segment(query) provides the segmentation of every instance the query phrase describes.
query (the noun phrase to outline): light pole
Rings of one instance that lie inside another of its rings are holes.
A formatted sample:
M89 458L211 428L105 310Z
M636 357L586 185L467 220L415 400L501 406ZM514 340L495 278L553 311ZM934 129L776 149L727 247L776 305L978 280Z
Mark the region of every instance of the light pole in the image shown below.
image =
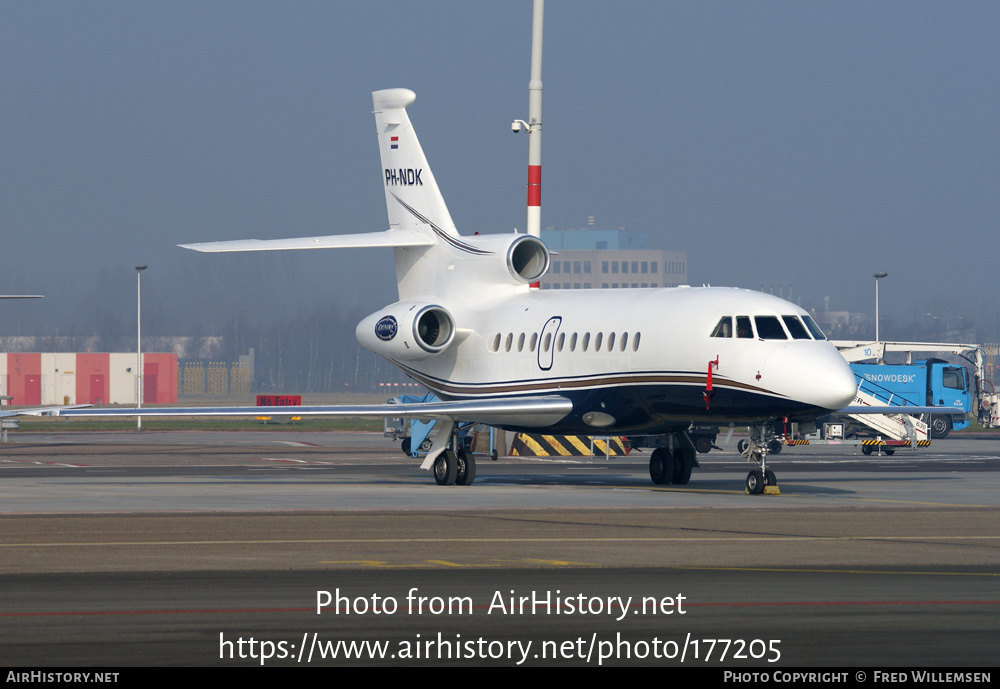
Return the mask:
M140 264L135 267L137 274L137 363L136 390L137 410L141 408L142 396L142 370L141 347L141 272L148 267L144 264ZM141 422L141 416L137 415L137 431L141 431L142 427Z
M878 272L874 274L875 282L875 340L876 342L880 341L879 336L879 300L878 283L880 279L887 277L887 272Z

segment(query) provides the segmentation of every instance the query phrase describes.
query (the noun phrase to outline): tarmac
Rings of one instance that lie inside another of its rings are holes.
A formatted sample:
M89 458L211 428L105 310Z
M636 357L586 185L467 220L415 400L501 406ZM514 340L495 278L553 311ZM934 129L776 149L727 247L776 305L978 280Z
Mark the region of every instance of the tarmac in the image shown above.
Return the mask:
M661 665L731 667L990 667L1000 642L1000 438L954 438L886 457L866 457L848 446L790 447L771 459L782 494L749 497L742 488L748 465L730 447L702 456L688 486L655 486L648 478L648 454L563 460L480 457L475 485L442 487L381 435L357 433L15 433L0 455L0 663L8 666L273 665Z

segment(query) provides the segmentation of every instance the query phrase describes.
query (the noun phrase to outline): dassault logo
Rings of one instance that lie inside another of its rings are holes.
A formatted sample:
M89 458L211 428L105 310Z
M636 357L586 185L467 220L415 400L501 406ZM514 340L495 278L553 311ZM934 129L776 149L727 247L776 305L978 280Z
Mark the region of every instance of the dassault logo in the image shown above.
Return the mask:
M422 169L385 169L385 174L386 186L416 186L414 185L424 186L421 179Z
M387 315L380 319L375 326L375 334L380 340L387 341L393 339L397 332L398 328L396 319L392 315Z

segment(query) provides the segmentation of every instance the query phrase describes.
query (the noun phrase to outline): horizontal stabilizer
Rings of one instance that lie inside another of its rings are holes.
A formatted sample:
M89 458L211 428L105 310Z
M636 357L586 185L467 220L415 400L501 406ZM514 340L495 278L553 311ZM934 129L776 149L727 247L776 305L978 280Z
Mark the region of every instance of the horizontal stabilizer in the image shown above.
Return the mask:
M395 247L410 247L429 246L435 243L431 237L407 230L389 230L378 232L265 240L253 239L199 243L179 245L183 248L201 252L238 252L284 250L348 248Z
M204 417L299 416L354 417L392 417L476 422L491 425L515 425L534 428L555 424L573 410L570 399L560 396L538 397L522 397L446 402L442 401L405 404L355 405L212 407L165 407L68 409L55 412L59 416L76 417L174 417L181 416Z

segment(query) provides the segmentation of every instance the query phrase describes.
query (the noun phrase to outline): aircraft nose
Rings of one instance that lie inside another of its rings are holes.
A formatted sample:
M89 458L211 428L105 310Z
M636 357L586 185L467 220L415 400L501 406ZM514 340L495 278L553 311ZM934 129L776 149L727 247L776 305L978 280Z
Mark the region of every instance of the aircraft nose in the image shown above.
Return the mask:
M853 372L838 351L827 342L810 341L783 348L767 359L766 371L783 379L787 385L786 394L798 401L813 406L835 411L851 404L857 390L857 383Z

